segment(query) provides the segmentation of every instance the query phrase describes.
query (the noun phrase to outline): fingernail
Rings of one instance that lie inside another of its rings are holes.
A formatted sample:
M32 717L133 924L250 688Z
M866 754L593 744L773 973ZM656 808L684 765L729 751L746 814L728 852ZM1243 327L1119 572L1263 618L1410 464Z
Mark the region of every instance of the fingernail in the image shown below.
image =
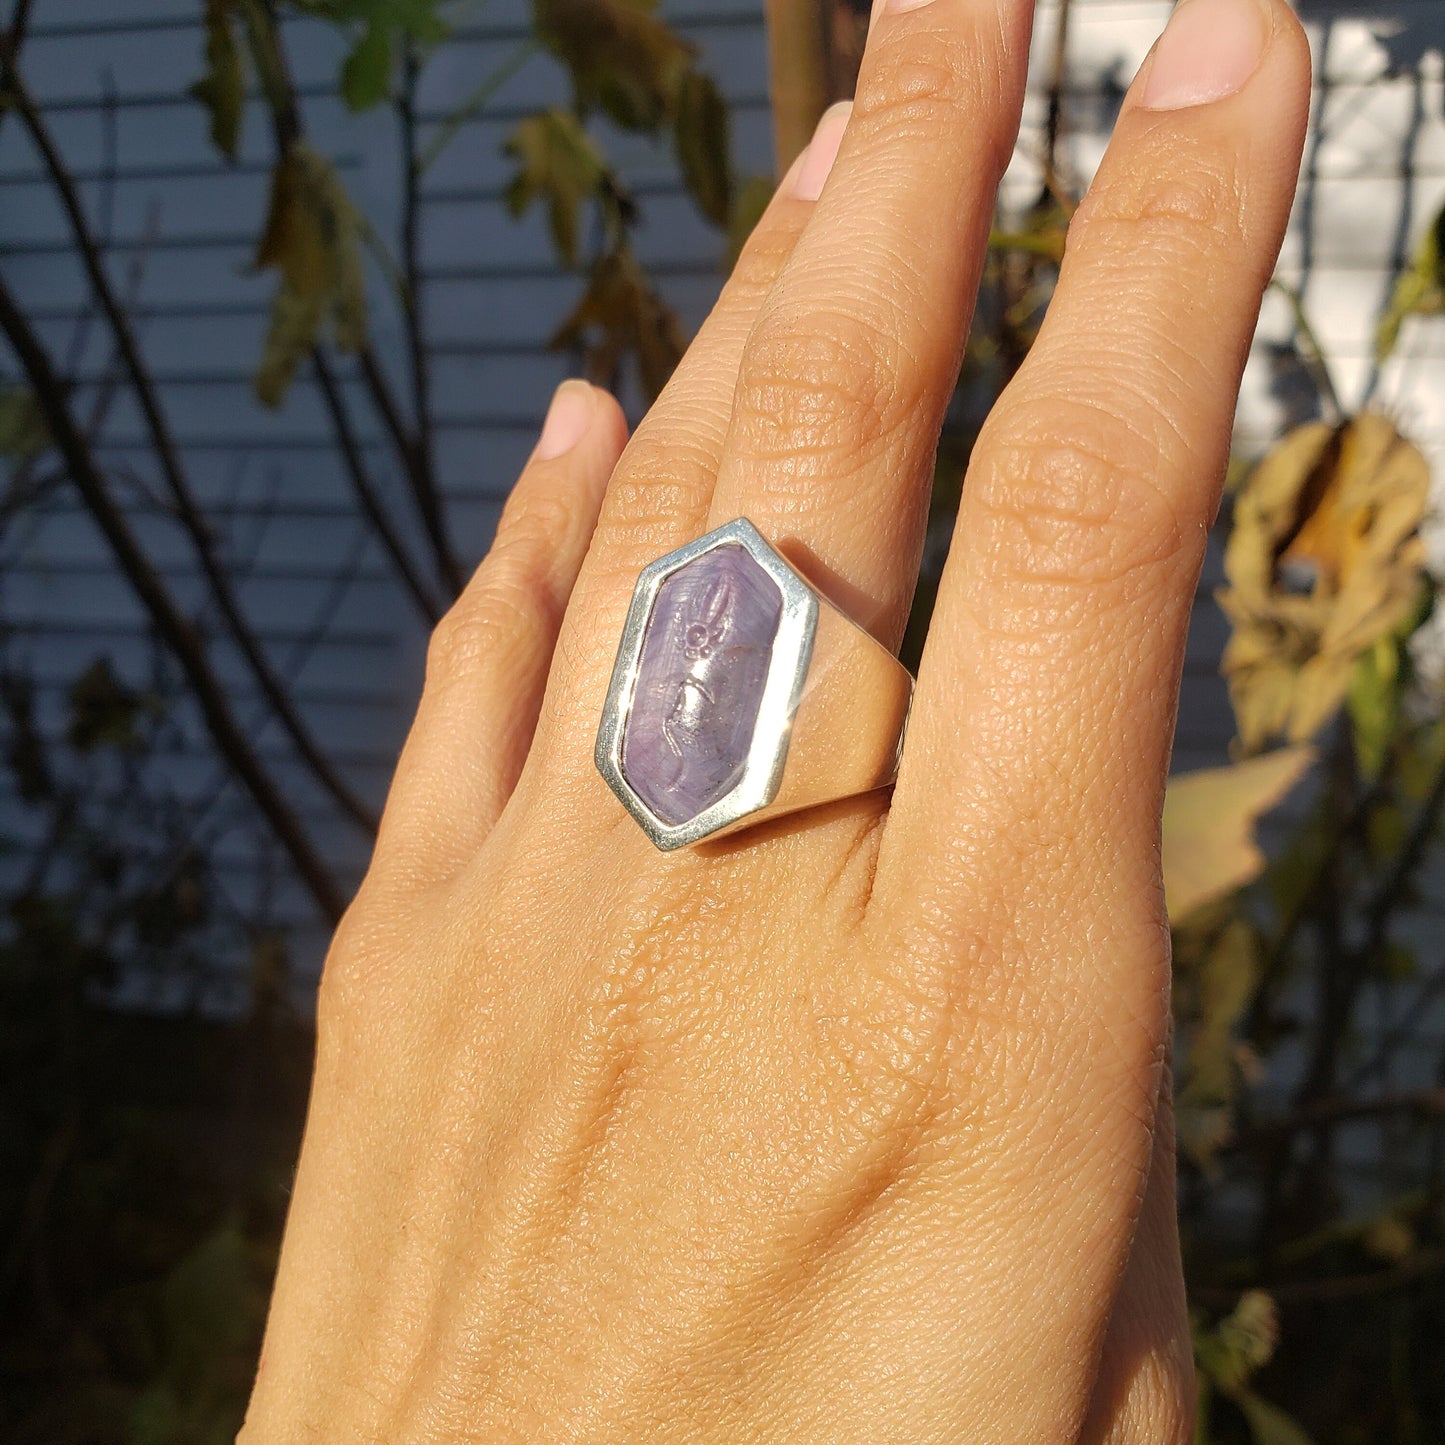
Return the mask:
M552 460L571 450L582 438L590 427L594 411L594 400L591 386L583 381L569 378L558 387L550 404L534 453L534 459Z
M836 158L852 108L851 100L834 104L823 115L805 152L793 184L794 193L798 198L809 201L816 201L820 195Z
M931 0L871 0L868 30L870 37L882 13L893 14L905 13L931 3Z
M1216 101L1239 92L1260 66L1269 36L1268 18L1260 0L1181 0L1154 50L1140 103L1147 109L1176 110Z

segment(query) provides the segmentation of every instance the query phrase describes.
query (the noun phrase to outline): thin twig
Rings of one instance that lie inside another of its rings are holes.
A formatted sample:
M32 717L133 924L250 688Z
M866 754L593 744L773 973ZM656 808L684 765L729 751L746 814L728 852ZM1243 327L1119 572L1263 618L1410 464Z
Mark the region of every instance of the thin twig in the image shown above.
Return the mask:
M39 153L69 221L73 239L95 297L105 315L137 401L180 522L189 537L231 635L295 747L317 779L347 815L368 832L375 832L378 819L338 772L311 733L245 617L215 545L213 534L191 490L152 379L142 358L130 322L113 289L73 181L14 62L14 54L7 41L0 39L0 68L6 76L13 103Z
M1445 814L1445 767L1441 768L1389 873L1365 909L1366 941L1362 950L1366 957L1376 957L1383 949L1389 920L1411 886ZM1445 968L1424 983L1399 1024L1384 1034L1370 1057L1350 1077L1350 1085L1355 1088L1382 1069L1399 1047L1410 1039L1418 1028L1424 1013L1424 1006L1445 982Z
M1332 424L1339 425L1345 420L1345 412L1321 341L1309 317L1302 293L1276 275L1269 285L1284 298L1290 307L1299 342L1298 350L1306 368L1330 411Z
M415 169L419 176L425 174L467 124L479 116L497 93L531 59L540 52L540 45L534 38L524 41L489 74L479 84L461 105L452 111L441 121L432 137L416 158Z
M401 251L405 282L404 324L408 342L412 388L413 422L412 430L414 495L421 518L450 598L459 595L465 580L451 546L436 478L432 428L430 365L424 329L420 232L422 210L421 171L417 156L417 126L415 98L419 72L414 45L406 44L403 79L397 103L402 142L403 189Z
M1057 194L1063 189L1059 175L1058 156L1063 137L1063 105L1067 80L1067 52L1071 13L1071 0L1059 0L1047 95L1047 114L1045 130L1045 165L1044 183L1050 194Z
M1422 1249L1391 1268L1348 1275L1312 1279L1259 1283L1252 1287L1263 1289L1281 1306L1345 1301L1383 1294L1445 1270L1445 1248ZM1192 1297L1208 1306L1229 1308L1238 1301L1240 1291L1207 1286L1192 1291Z
M7 30L11 44L17 46L22 43L28 30L30 14L33 7L32 0L16 0Z
M440 608L421 577L370 478L363 453L354 433L341 391L324 354L318 348L312 357L317 382L336 434L344 466L363 514L390 557L399 575L427 622L434 626L440 615Z
M360 373L399 460L436 556L443 585L451 589L456 564L449 562L439 503L431 478L424 468L417 434L405 419L386 374L369 339L357 354ZM273 0L265 0L264 9L268 32L255 38L267 48L267 73L270 78L269 103L274 143L278 157L283 156L304 137L304 124ZM313 348L313 354L320 354L320 346Z
M1228 1147L1233 1151L1248 1149L1262 1143L1273 1144L1298 1132L1319 1127L1396 1114L1410 1114L1428 1117L1445 1115L1445 1088L1428 1088L1360 1098L1341 1095L1318 1099L1280 1116L1257 1120L1230 1141Z
M287 852L323 914L332 922L338 921L345 905L338 885L276 783L258 757L238 721L196 631L177 604L111 494L68 404L65 386L5 282L0 277L0 327L20 361L55 444L81 496L158 633L178 661L219 752L232 767Z

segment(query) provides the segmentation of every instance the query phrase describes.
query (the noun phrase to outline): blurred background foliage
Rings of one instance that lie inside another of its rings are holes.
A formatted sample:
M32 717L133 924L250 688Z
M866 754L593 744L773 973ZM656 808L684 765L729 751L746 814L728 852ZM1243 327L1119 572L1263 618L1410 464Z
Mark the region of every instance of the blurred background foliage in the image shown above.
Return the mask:
M1421 659L1439 590L1420 537L1432 494L1427 459L1371 395L1345 402L1300 298L1293 294L1299 363L1318 391L1321 417L1283 435L1264 459L1234 468L1224 511L1226 674L1238 729L1232 764L1172 781L1164 824L1166 881L1175 931L1180 1201L1201 1379L1200 1442L1445 1441L1445 1038L1431 1084L1396 1088L1393 1063L1445 986L1445 958L1416 956L1396 933L1438 846L1445 803L1445 719L1439 677ZM358 829L376 821L326 755L250 627L210 521L195 498L129 311L73 178L25 81L24 45L32 7L20 0L0 38L0 124L25 127L63 211L115 355L114 388L136 398L172 516L208 582L206 627L168 589L93 443L96 431L21 300L0 281L0 324L15 362L0 382L0 527L13 527L55 487L74 488L148 614L154 641L154 685L124 681L101 654L73 679L62 740L36 725L34 682L11 649L0 647L4 758L28 828L0 824L8 865L0 908L0 1439L166 1445L231 1439L247 1395L305 1102L311 1025L293 1003L288 936L247 916L229 920L247 942L250 978L243 1018L188 1015L184 1026L109 1002L122 975L184 979L207 968L211 922L228 904L193 812L164 799L115 827L90 801L126 788L166 735L177 686L200 707L211 740L324 915L336 918L345 893L256 749L212 660L212 633L234 645L297 754ZM734 171L726 102L690 47L646 0L533 0L533 35L451 116L422 130L414 115L417 80L448 42L452 9L442 0L197 0L203 38L191 92L221 163L234 162L258 92L272 144L268 207L256 220L254 267L275 277L269 327L253 373L258 403L279 408L304 369L325 396L356 506L422 617L435 620L463 579L435 470L415 224L420 178L530 54L546 51L567 70L571 101L524 116L506 138L511 213L544 212L558 264L577 275L576 304L553 338L602 383L657 394L687 340L630 242L640 205L609 158L594 119L671 147L696 210L738 249L772 184ZM1023 213L1000 218L937 472L930 547L906 654L917 658L973 439L990 403L1028 355L1057 278L1076 194L1056 165L1054 119L1038 197ZM306 132L287 57L287 27L302 17L345 38L334 87L351 111L393 106L406 142L401 234L383 235ZM781 158L795 153L825 103L850 89L865 18L844 4L769 4L773 101ZM1379 360L1388 359L1408 318L1445 314L1445 210L1426 230L1378 327ZM401 469L413 530L402 528L366 468L336 375L354 365ZM400 382L374 355L368 309L379 285L406 317L409 368ZM1339 1137L1344 1128L1372 1130L1379 1166L1364 1196L1342 1180ZM1288 796L1293 806L1267 855L1255 824ZM1384 1030L1365 1021L1384 990L1407 1001ZM1067 83L1065 5L1051 82L1054 105ZM1260 1087L1285 1057L1287 1089Z

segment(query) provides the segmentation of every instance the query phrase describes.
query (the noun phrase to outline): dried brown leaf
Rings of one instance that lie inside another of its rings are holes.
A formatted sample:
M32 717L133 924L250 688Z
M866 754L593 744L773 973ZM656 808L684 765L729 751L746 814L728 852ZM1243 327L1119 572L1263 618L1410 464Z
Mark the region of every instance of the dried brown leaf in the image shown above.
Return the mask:
M336 343L342 350L357 351L366 343L367 311L362 260L360 219L332 162L300 142L289 147L274 169L267 218L254 260L256 270L275 269L280 273L265 349L254 380L258 396L267 406L279 406L300 361L320 339L325 321L330 318Z
M1182 775L1170 780L1163 816L1163 863L1167 905L1172 919L1181 921L1200 908L1255 879L1266 862L1254 838L1254 825L1297 784L1314 761L1313 749L1295 746L1225 767Z
M532 0L537 37L566 66L572 77L576 104L583 113L598 107L627 129L655 130L672 110L679 83L693 60L695 48L680 39L656 13L652 0Z
M589 375L598 382L615 388L619 369L628 356L635 360L643 387L650 399L661 392L686 347L677 314L656 294L631 253L623 249L605 256L593 267L583 297L549 342L554 349L575 347L585 352Z
M1227 584L1218 599L1234 628L1223 662L1244 750L1253 752L1278 736L1299 743L1314 737L1344 703L1359 657L1408 619L1416 605L1426 555L1417 533L1429 499L1429 467L1421 453L1383 415L1365 414L1338 428L1319 422L1295 430L1261 462L1240 491L1225 560Z

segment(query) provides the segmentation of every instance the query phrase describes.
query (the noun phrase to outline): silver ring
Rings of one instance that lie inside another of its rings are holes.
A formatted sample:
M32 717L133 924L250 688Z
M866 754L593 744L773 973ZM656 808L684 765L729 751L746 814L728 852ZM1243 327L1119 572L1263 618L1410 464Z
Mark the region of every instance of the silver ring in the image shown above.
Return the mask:
M740 518L651 563L639 575L625 624L596 742L595 763L615 794L659 849L667 850L718 838L773 817L887 787L896 780L914 681L896 657L824 597L771 546L751 522Z

